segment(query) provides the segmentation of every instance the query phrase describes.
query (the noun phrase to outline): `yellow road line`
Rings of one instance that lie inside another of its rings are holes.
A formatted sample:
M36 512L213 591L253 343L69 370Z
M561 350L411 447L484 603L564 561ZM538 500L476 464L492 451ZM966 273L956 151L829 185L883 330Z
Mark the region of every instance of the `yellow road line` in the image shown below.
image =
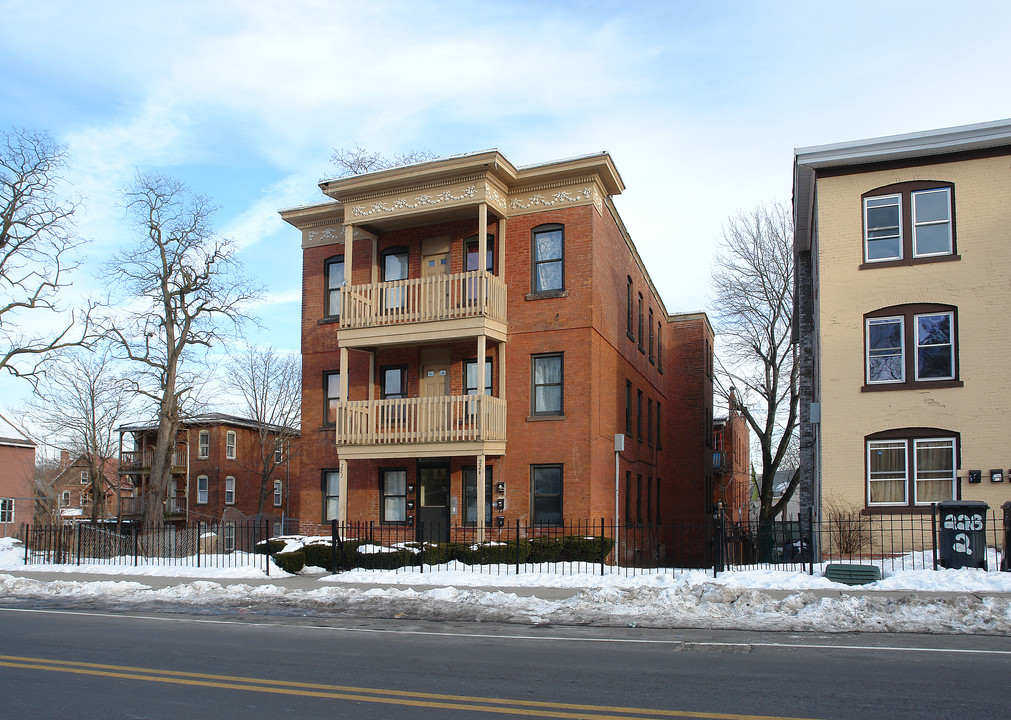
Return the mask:
M0 666L154 682L215 688L409 706L476 711L499 714L561 718L573 720L640 720L653 717L679 717L709 720L810 720L775 716L681 711L613 706L598 706L417 692L310 683L190 672L16 656L0 655ZM632 715L608 713L634 713Z

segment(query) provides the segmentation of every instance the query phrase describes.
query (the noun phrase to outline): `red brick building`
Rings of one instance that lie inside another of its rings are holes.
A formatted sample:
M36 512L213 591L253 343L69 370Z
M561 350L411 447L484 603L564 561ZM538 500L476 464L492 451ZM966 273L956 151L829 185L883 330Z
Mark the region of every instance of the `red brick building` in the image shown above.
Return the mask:
M704 314L669 315L610 198L625 188L607 153L519 168L495 150L322 182L326 202L280 212L303 236L302 354L303 358L302 481L292 502L307 532L332 519L435 528L428 537L448 537L447 527L554 526L582 519L649 523L705 513L706 481L711 476L712 330ZM616 458L616 435L624 446Z
M36 444L30 440L16 427L0 414L0 537L16 535L21 524L32 522L33 503L34 493L33 484Z
M713 502L722 504L725 519L732 522L748 522L750 514L751 487L750 466L750 434L748 425L738 407L733 389L731 389L728 405L728 416L716 418L713 423Z
M103 494L102 512L99 519L115 519L118 506L118 496L130 496L131 485L119 477L117 470L117 460L111 459L107 462L103 476L99 481L92 477L87 457L81 455L73 456L64 449L61 453L57 474L49 484L48 495L57 508L59 518L67 522L91 519L96 489Z
M299 440L292 429L273 428L262 443L258 423L242 417L214 413L195 416L182 423L173 460L172 478L165 501L165 519L174 522L211 522L224 519L235 520L258 515L259 497L265 468L269 470L263 514L276 518L290 515L290 484L299 472ZM143 516L145 499L142 490L148 479L157 427L151 423L119 427L121 442L119 472L133 489L132 497L121 498L119 512L121 520L140 520Z

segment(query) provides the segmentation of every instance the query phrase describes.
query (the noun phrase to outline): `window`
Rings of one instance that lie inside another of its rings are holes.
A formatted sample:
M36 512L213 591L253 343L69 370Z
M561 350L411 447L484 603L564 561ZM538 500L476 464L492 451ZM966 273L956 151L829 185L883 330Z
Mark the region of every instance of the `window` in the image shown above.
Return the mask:
M340 372L331 371L324 373L324 389L325 393L324 426L334 426L336 422L338 410L338 405L340 401Z
M627 336L634 341L633 312L633 284L630 275L627 279Z
M626 380L625 395L625 435L632 438L632 386L631 381Z
M340 475L338 470L324 470L322 474L323 508L323 521L326 522L339 519L339 503Z
M907 305L881 309L865 316L865 390L899 389L929 386L961 386L958 380L957 313L953 307L934 305Z
M624 516L626 528L632 526L631 513L631 471L626 471L625 478L625 493Z
M398 399L407 397L407 366L390 366L381 369L381 397L384 399Z
M71 495L70 491L63 491L61 495L61 506L66 507L70 505L71 499Z
M224 526L223 539L223 548L225 552L233 552L235 549L235 536L236 530L235 523L228 523Z
M208 476L202 475L197 477L197 504L208 504Z
M651 521L653 513L652 511L653 505L653 477L647 477L647 482L646 486L647 490L646 510L646 514L645 518L647 523Z
M236 497L235 482L235 478L229 475L225 480L225 505L234 505Z
M281 480L274 480L273 503L274 507L279 507L282 505L283 495L283 485Z
M661 451L661 435L662 437L661 429L662 425L661 416L661 404L659 399L656 404L656 449Z
M326 289L326 299L324 311L327 317L339 317L341 310L341 289L344 285L344 256L340 255L326 260L325 265Z
M80 482L83 486L89 483L89 470L80 470Z
M955 499L957 460L959 437L949 431L925 428L913 428L876 433L866 439L867 475L867 506L925 506L929 503Z
M198 433L198 459L207 459L209 456L209 447L210 443L209 436L209 430L200 430Z
M638 295L638 348L641 352L645 352L645 349L643 339L643 304L644 300L643 296L640 292Z
M226 431L226 459L236 459L236 433L233 431Z
M654 315L652 307L650 308L648 313L649 319L649 328L648 351L648 356L650 363L655 363L654 346L654 330L653 319Z
M283 461L283 445L275 439L274 458L274 465L280 465Z
M531 465L532 524L537 525L561 526L563 521L562 508L562 465Z
M656 479L656 495L655 516L655 520L658 525L661 521L661 490L660 479L658 476Z
M562 225L540 225L532 231L533 280L532 284L534 292L560 291L564 289L564 230Z
M637 439L641 442L643 438L642 428L643 410L643 392L639 389L637 392L637 414L636 421Z
M477 466L463 467L463 473L465 504L465 513L464 522L468 525L475 525L477 518ZM492 469L486 465L485 470L485 525L489 526L492 522L493 492Z
M408 272L409 254L407 248L399 247L387 249L383 252L381 260L382 282L392 282L408 279ZM406 287L400 285L382 289L383 303L382 307L388 310L403 308L406 304Z
M406 477L406 469L384 469L380 471L381 499L381 521L388 523L403 523L407 522Z
M876 264L904 264L933 259L956 259L953 226L953 186L949 183L933 181L919 181L888 186L871 191L863 196L864 250L865 267Z
M647 443L649 447L653 447L653 402L651 398L647 398Z
M482 269L492 272L494 271L494 236L488 235L486 241L486 262L484 268L479 268L478 256L479 252L479 243L477 237L469 238L465 241L465 269L467 272Z
M663 355L662 330L662 325L658 322L657 329L657 366L659 374L663 374Z
M636 523L641 525L643 521L642 504L642 475L638 474L636 478Z
M14 522L15 502L15 498L0 498L0 523L10 524Z
M474 395L478 394L477 360L470 360L463 363L464 395ZM492 380L493 370L491 358L486 358L484 377L484 387L483 391L485 395L492 395ZM473 416L477 414L478 410L478 402L468 402L468 414Z
M532 356L533 403L532 414L536 416L557 415L563 415L563 354L559 353L536 355Z

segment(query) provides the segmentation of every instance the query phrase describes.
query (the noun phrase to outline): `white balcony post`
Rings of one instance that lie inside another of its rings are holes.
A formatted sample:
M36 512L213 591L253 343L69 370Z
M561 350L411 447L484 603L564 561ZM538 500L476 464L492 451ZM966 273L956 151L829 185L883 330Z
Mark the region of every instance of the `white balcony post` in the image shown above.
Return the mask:
M339 459L339 475L338 520L339 524L345 524L347 521L347 486L348 488L347 473L348 464L346 459Z
M483 202L478 205L479 224L478 235L478 258L477 263L478 279L477 283L478 293L478 306L483 312L487 302L488 293L487 282L485 277L487 261L487 204ZM481 364L480 375L483 383L483 364Z
M344 224L344 274L345 284L352 285L353 253L353 244L354 226L351 224Z
M486 359L486 338L483 334L478 336L477 341L476 382L477 385L476 392L478 396L483 396L485 393L485 383L484 383ZM475 428L474 426L475 435L474 439L479 440L483 440L483 416L485 409L485 404L483 398L479 397L477 403L477 412L474 417Z

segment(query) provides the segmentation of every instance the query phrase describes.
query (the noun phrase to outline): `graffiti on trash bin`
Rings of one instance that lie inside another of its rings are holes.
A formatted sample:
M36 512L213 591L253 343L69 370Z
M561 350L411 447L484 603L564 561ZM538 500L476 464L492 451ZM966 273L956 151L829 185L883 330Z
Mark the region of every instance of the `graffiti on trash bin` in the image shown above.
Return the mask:
M974 531L979 531L983 529L983 519L980 515L957 514L949 514L944 517L943 524L944 528L951 530ZM954 537L954 542L952 549L956 552L972 556L973 552L970 543L970 537L964 532L959 532Z

